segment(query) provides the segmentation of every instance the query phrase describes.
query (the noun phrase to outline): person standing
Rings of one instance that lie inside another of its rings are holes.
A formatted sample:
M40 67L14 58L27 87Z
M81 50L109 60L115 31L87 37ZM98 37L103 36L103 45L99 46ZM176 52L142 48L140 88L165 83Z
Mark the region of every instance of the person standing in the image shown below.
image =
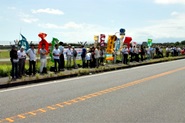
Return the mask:
M99 63L100 53L99 48L98 46L95 50L95 55L94 55L96 62L96 67L98 68L99 67Z
M10 59L12 66L11 74L12 78L12 80L14 80L18 78L18 63L19 61L17 51L15 45L13 45L11 50L10 53Z
M25 64L26 58L26 54L24 50L24 49L23 45L18 52L19 63L19 67L18 72L19 70L19 76L22 77L22 75L25 75Z
M123 63L126 64L128 63L128 58L129 50L127 46L126 44L122 50L123 58Z
M81 57L82 59L82 66L84 69L86 65L85 64L85 60L86 54L87 52L85 47L84 46L83 44L82 49Z
M104 54L105 54L102 46L100 49L100 65L103 65L104 61Z
M61 67L60 58L60 49L58 49L58 44L55 44L55 48L52 53L53 53L54 62L55 66L55 72L59 72ZM58 67L57 66L58 63ZM58 70L56 69L58 68Z
M60 53L60 60L61 66L61 70L64 71L65 63L64 56L63 52L64 54L64 51L63 42L61 42L59 43L60 47L59 45Z
M29 49L28 48L27 54L29 58L29 75L32 75L33 73L33 77L36 73L36 50L34 49L34 45L33 44L29 45L32 47Z
M73 59L73 65L75 69L78 68L76 62L76 58L78 53L77 52L75 49L74 45L72 48L73 49L72 53Z
M67 51L66 50L67 63L66 67L67 65L67 69L71 69L71 60L72 54L71 45L69 45Z
M40 73L46 73L47 62L47 58L46 57L48 52L47 51L45 48L45 44L42 44L42 48L40 50L40 64L41 62L40 67Z

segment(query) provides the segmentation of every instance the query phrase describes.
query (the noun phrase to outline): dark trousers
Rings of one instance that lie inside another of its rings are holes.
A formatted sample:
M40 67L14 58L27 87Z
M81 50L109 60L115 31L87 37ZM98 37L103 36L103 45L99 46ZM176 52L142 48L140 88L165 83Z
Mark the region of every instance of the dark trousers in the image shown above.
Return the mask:
M85 68L86 66L85 61L85 57L81 57L82 59L82 67Z
M127 64L128 60L128 54L124 54L123 57L123 63L126 64Z
M88 60L87 61L87 67L86 65L87 69L89 67L91 67L90 62L92 61Z
M130 55L131 57L130 62L133 62L134 53L131 52Z
M60 55L60 59L61 67L59 68L64 69L65 65L64 55L62 54Z
M36 73L36 61L32 60L33 61L29 61L29 75L32 75L32 72L34 76Z
M15 62L11 61L12 65L12 69L11 74L12 78L16 78L14 77L18 78L18 63L13 63Z
M61 65L60 59L54 59L55 68L55 72L60 71ZM57 65L58 63L58 66ZM58 68L58 71L57 69Z
M19 76L22 77L22 75L26 74L25 73L25 59L19 59Z

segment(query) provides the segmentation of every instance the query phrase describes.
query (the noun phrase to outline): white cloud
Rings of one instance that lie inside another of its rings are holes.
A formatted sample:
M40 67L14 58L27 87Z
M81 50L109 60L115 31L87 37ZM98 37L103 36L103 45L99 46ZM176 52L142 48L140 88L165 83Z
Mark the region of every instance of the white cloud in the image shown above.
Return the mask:
M19 17L20 15L20 20L26 23L31 23L36 22L40 19L36 18L35 18L32 16L24 13L20 13Z
M185 13L172 12L171 14L172 18L164 20L156 20L151 22L154 23L152 26L144 27L141 29L132 29L129 31L133 33L130 34L133 35L134 39L137 39L141 41L147 40L148 38L159 39L163 39L178 38L185 39L185 24L184 26L185 20Z
M49 23L45 24L39 24L40 27L54 29L76 29L83 28L83 25L82 24L78 24L74 22L69 22L63 25L58 25Z
M32 13L46 13L50 14L63 15L65 13L63 11L56 9L47 8L45 9L32 10Z
M185 4L185 0L155 0L155 3L162 4Z
M70 42L77 43L77 41L88 41L88 43L92 43L94 39L94 35L105 34L108 36L108 34L114 34L115 32L113 28L102 27L101 25L87 24L86 23L78 24L74 22L69 22L63 25L49 24L39 24L40 27L44 28L53 29L56 31L58 31L54 33L56 34L50 34L57 38L62 36L62 40L66 41L68 43ZM57 30L54 29L59 29Z

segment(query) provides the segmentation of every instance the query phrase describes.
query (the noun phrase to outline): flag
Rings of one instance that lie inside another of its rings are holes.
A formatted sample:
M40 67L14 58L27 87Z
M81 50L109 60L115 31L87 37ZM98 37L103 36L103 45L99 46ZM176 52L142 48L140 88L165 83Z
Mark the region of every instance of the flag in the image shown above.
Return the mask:
M116 53L120 48L120 39L118 37L115 43L115 47Z
M49 44L46 40L45 37L48 35L45 33L39 33L38 35L41 39L41 40L38 45L38 53L40 53L40 49L42 48L42 45L45 45L45 49L46 49L48 53L49 51Z
M55 44L58 44L59 40L57 38L53 38L51 44L50 53L51 61L54 62L53 53L52 53L55 47Z
M26 38L21 34L20 34L22 38L23 39L19 40L19 43L18 43L20 47L24 47L24 48L26 52L29 48L29 44Z
M152 39L148 39L148 43L147 41L148 47L152 46Z

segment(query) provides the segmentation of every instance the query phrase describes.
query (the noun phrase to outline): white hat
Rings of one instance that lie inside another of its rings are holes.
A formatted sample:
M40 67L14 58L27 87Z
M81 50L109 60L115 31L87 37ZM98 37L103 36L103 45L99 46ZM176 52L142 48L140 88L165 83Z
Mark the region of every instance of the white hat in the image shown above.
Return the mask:
M23 46L21 46L21 49L25 49L25 47Z

